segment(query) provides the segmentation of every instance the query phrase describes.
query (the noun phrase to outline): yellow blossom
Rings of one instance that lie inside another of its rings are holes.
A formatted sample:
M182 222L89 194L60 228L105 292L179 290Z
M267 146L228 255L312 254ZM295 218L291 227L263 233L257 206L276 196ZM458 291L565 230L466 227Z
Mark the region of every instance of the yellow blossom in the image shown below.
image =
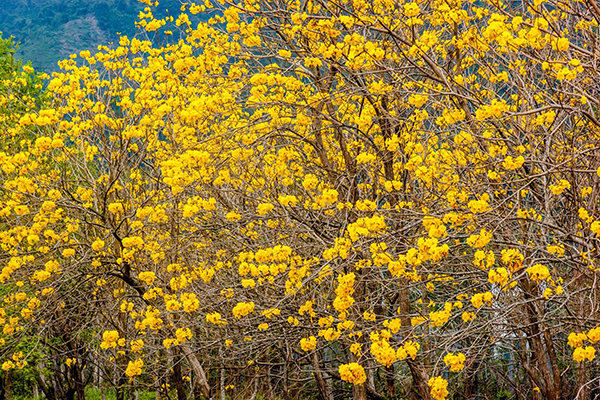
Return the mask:
M350 363L348 364L343 364L339 366L339 372L341 379L347 382L351 383L355 385L360 385L366 382L366 375L363 367L357 363Z

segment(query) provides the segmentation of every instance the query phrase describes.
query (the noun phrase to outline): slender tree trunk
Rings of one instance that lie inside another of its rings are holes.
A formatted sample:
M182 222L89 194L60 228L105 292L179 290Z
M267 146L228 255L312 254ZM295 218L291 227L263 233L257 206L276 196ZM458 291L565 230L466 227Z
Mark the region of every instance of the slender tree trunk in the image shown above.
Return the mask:
M12 377L12 373L9 369L6 374L5 376L4 383L4 397L6 400L10 400L11 398L11 389Z
M42 391L44 395L47 400L56 400L56 395L54 389L52 385L47 385L43 378L40 374L36 374L35 378L36 378L37 385ZM0 396L0 400L2 399L2 396Z
M477 370L479 367L479 362L468 363L465 369L465 381L464 398L469 399L474 398L477 392L477 387L478 383L477 378Z
M414 360L410 358L406 359L408 365L412 376L415 388L422 400L432 400L428 383L429 377L424 365L417 356ZM407 283L403 283L399 292L399 308L401 316L401 331L403 339L410 338L411 323L409 315L410 315L410 302L409 291Z
M390 367L386 367L384 371L385 376L386 388L387 396L390 398L395 398L396 396L395 373L394 367L392 364Z
M5 400L6 398L5 382L5 378L4 374L2 375L0 375L0 400Z
M186 344L181 344L180 346L182 350L184 355L193 371L196 378L195 384L199 388L206 399L210 399L210 391L211 391L206 375L202 366L196 355L190 347Z
M125 393L124 389L126 382L125 378L123 376L119 376L117 379L117 384L115 390L116 396L116 400L125 400Z
M259 381L258 377L255 377L254 380L254 390L252 395L250 398L250 400L255 400L257 396L258 392L259 385Z
M54 373L50 375L50 379L52 387L56 397L59 398L63 398L64 396L63 385L59 384L58 378L58 374ZM57 364L56 359L52 360L54 371L59 371L62 376L62 374L61 365Z
M587 374L586 361L578 363L577 369L577 378L576 391L574 399L579 400L587 400Z
M561 400L561 395L560 374L558 375L559 381L554 380L556 376L551 369L551 365L549 357L550 348L545 346L543 334L545 330L543 324L539 316L541 313L536 308L535 303L530 301L536 294L530 284L525 278L521 278L520 283L525 295L525 299L529 301L525 306L529 323L528 334L528 338L533 354L533 362L539 375L538 380L542 383L539 387L545 399L550 400Z
M86 397L85 392L85 380L83 370L83 364L78 363L74 365L73 364L72 369L74 381L74 389L77 394L77 400L85 400Z
M267 399L270 400L275 400L275 396L273 386L271 371L272 366L271 365L269 361L269 364L267 368ZM272 360L267 360L270 361Z
M185 387L181 371L181 364L179 358L177 354L173 354L173 372L172 376L174 385L176 389L177 395L177 400L186 400L187 396L186 395Z
M226 396L225 389L226 385L225 384L225 369L222 365L220 372L220 396L221 400L226 400Z
M106 400L106 397L104 385L104 377L102 372L98 367L98 384L102 400Z
M160 378L157 378L155 382L155 392L156 400L160 400L161 398L161 389Z
M333 392L331 386L327 384L322 371L320 367L319 357L318 356L317 351L313 351L311 359L311 363L313 368L313 372L317 385L319 395L322 400L334 400Z
M353 392L353 400L367 400L367 394L366 387L365 383L360 385L353 385L352 394Z

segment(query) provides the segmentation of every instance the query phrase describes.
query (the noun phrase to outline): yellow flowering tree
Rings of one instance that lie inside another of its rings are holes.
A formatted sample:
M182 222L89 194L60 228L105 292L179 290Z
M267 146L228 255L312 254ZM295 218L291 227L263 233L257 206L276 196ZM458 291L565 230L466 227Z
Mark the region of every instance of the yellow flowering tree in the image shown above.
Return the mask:
M126 387L154 386L167 395L170 383L181 400L190 389L198 398L230 392L249 399L260 390L272 395L298 391L308 379L324 400L351 390L354 399L407 396L410 391L425 399L516 389L546 399L592 395L599 317L596 307L598 256L600 159L595 35L600 15L580 3L404 2L349 0L338 2L248 1L183 5L179 16L157 20L149 7L140 16L139 27L162 42L122 37L118 47L67 59L48 83L51 106L21 115L17 128L37 133L18 150L3 153L1 205L2 266L0 281L12 289L5 297L3 340L7 364L27 332L60 334L68 320L70 333L86 356L114 376L120 399ZM484 387L476 385L483 372L491 382Z

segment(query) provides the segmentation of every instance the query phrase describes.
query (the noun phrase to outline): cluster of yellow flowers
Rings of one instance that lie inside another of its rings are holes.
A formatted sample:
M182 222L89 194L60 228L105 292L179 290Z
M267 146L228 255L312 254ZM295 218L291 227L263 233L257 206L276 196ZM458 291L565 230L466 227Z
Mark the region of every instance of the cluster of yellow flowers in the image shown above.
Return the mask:
M206 321L218 326L222 326L227 325L227 321L222 319L222 318L221 314L217 312L212 312L214 313L208 313L206 316Z
M493 269L489 270L488 275L488 279L490 283L495 283L502 287L503 286L504 286L508 283L509 279L509 273L506 269L502 267L495 270Z
M232 312L235 317L239 319L253 312L255 307L255 306L254 302L240 302L233 308Z
M366 375L365 371L363 367L357 363L341 364L338 368L341 379L347 382L357 385L361 385L366 382Z
M565 179L561 179L554 185L550 185L549 187L553 194L556 195L560 195L564 190L572 188L571 187L571 185L569 181Z
M370 336L371 344L370 351L371 353L379 363L387 367L391 366L395 362L398 357L396 351L391 346L389 342L391 335L389 331L385 330L380 333L376 332L372 332Z
M457 353L456 355L452 353L448 353L443 359L445 364L450 367L450 371L454 372L458 372L463 370L464 368L464 363L466 359L465 355L462 353Z
M310 338L302 338L300 341L300 345L303 351L307 351L307 352L315 349L317 344L317 338L313 336L308 337Z
M126 376L133 378L134 376L141 375L144 364L143 360L138 358L139 359L137 359L133 361L129 361L128 365L125 371Z
M428 384L430 387L430 393L432 398L436 400L444 400L449 393L447 389L448 382L440 376L436 376L429 379Z
M485 292L483 293L478 293L474 294L471 298L471 302L474 308L480 308L482 307L484 303L491 304L493 300L494 296L491 292Z
M333 302L333 306L340 314L340 319L344 320L346 317L346 313L348 309L354 304L354 300L352 296L354 292L354 288L355 280L356 275L353 272L349 274L342 274L337 277L338 285L335 290L336 296Z
M103 340L100 346L103 349L114 348L118 345L123 347L125 344L125 339L120 337L119 332L115 330L110 331L105 331L102 336Z
M584 332L579 333L571 332L568 337L568 345L574 348L573 355L573 360L577 362L582 362L587 359L587 360L592 361L595 357L596 349L591 346L584 346L585 341L588 340L593 345L600 341L600 327L595 327L597 328L590 329L587 334Z
M527 272L531 280L538 282L545 280L546 280L550 277L550 273L547 267L543 265L539 264L536 264L526 269Z

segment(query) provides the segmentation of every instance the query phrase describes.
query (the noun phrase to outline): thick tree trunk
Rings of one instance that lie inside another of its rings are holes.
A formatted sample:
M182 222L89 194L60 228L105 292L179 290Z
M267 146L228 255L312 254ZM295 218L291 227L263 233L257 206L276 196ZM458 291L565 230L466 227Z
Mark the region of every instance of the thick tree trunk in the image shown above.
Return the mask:
M429 377L422 364L417 359L413 360L408 357L407 362L413 378L416 389L421 399L426 400L432 400L429 387L427 383L429 379Z

